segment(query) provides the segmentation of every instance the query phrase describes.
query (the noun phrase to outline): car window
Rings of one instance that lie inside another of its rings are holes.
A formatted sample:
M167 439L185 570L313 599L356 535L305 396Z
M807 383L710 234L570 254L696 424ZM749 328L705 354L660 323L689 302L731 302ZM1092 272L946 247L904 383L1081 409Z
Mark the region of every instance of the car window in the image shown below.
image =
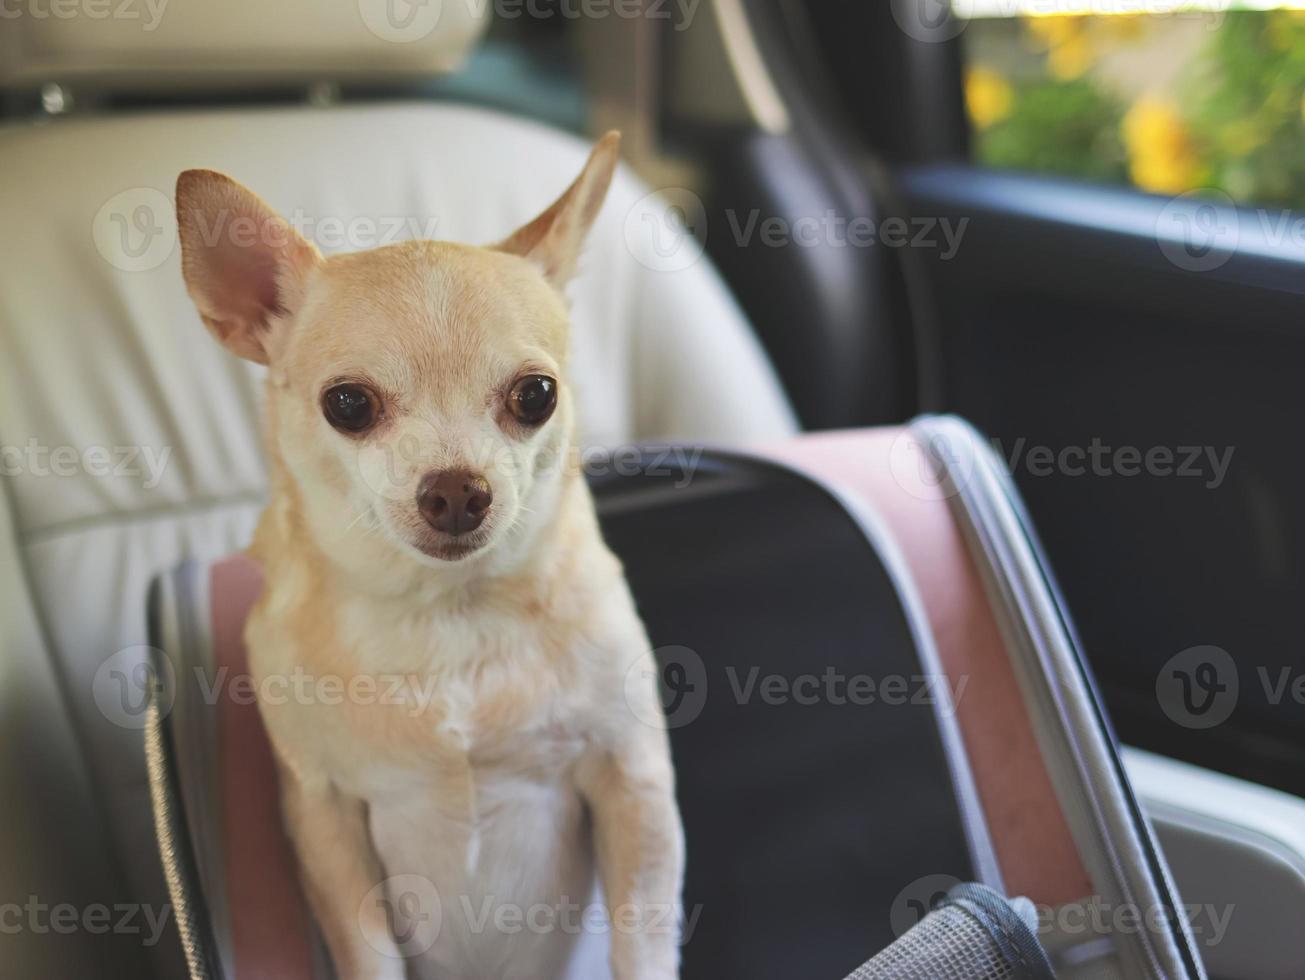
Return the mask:
M964 20L965 92L976 160L990 166L1060 174L1134 186L1145 191L1173 195L1199 190L1251 205L1305 207L1305 4L1115 0L957 0L953 10Z

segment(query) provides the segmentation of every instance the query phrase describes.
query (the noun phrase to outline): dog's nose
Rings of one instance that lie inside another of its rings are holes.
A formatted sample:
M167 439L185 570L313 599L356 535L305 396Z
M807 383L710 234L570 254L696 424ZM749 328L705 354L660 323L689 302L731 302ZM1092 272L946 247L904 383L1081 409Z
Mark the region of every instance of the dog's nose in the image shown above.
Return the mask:
M422 516L433 529L456 536L473 530L480 526L492 502L492 494L488 482L482 477L463 469L426 474L420 482L417 493L417 505Z

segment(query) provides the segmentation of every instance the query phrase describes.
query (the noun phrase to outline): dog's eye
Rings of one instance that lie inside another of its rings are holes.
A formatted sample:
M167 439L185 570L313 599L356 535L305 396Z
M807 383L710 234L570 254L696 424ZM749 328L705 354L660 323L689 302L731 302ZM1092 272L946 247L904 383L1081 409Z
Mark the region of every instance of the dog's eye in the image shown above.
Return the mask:
M557 386L554 379L541 375L528 375L517 380L509 392L508 406L511 413L517 421L525 425L536 426L547 420L555 408L557 395Z
M330 424L339 430L351 433L359 433L373 426L379 411L379 400L372 390L363 385L352 383L343 383L327 388L322 397L323 413Z

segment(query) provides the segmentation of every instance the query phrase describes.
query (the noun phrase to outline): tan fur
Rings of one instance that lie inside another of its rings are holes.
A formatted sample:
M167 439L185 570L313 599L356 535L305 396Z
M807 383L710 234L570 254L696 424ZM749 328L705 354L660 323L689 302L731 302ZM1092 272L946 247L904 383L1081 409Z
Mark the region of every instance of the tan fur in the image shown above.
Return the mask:
M221 175L189 170L177 184L186 283L211 331L234 352L268 364L267 440L273 491L251 550L265 568L267 585L246 629L260 705L282 769L285 814L309 898L343 980L404 977L545 979L563 974L575 940L562 929L508 935L471 923L464 911L488 897L499 907L589 900L594 859L609 909L635 926L610 930L610 964L616 980L666 980L678 975L678 936L668 925L678 904L684 852L665 732L638 719L661 717L653 661L618 562L601 540L591 498L573 462L576 411L565 379L568 319L560 292L616 165L617 143L613 133L599 143L580 178L549 211L493 249L419 241L324 260L253 195ZM415 487L422 474L456 467L484 474L494 491L482 547L459 560L442 560L420 546L429 533L415 507ZM438 894L441 929L429 948L404 959L383 902L366 900L381 881L410 873L430 881ZM343 436L324 421L319 401L324 384L361 377L384 394L388 417L364 437ZM505 386L523 371L549 374L560 381L557 410L538 431L516 431L504 415ZM271 697L272 683L295 675L405 683L395 699ZM236 214L277 232L236 246L211 230Z

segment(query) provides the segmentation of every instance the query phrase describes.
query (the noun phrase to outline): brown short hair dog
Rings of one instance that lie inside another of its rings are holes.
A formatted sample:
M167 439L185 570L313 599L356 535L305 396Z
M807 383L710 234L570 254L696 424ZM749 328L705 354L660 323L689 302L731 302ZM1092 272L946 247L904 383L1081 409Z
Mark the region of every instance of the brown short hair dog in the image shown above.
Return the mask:
M660 717L655 666L618 562L601 539L587 485L569 461L576 437L574 400L566 376L568 313L561 293L618 163L618 136L600 140L580 176L555 204L499 245L485 248L420 240L326 259L256 196L220 173L188 170L177 181L177 202L186 284L207 327L230 351L268 366L266 439L272 466L271 497L252 550L265 567L267 585L246 631L260 704L281 767L285 815L309 898L343 980L421 976L538 979L563 975L573 954L575 928L500 929L495 911L585 904L593 888L595 862L611 918L610 963L616 980L668 980L678 973L677 918L683 849L666 734L646 719ZM271 696L293 675L307 679L293 695ZM328 676L343 683L342 697L321 696Z

